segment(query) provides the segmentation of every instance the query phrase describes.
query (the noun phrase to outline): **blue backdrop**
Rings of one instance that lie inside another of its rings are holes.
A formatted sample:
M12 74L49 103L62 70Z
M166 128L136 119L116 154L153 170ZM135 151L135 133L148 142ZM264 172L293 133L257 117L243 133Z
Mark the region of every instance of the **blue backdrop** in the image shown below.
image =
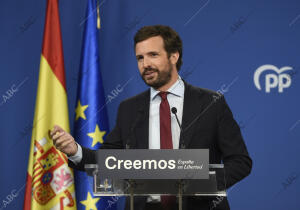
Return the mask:
M144 25L160 24L171 25L182 37L184 47L181 74L184 79L194 85L215 90L224 94L240 126L250 154L254 162L251 175L228 191L229 202L233 210L279 210L283 209L296 210L300 208L300 164L300 97L297 93L300 89L300 61L299 57L300 41L300 2L295 0L249 0L245 1L231 0L226 1L210 0L181 1L177 0L152 1L140 0L100 0L101 28L99 36L100 62L106 99L110 101L107 106L110 127L114 127L117 108L121 101L146 89L139 75L133 49L133 36L138 28ZM1 67L0 88L0 149L1 170L0 177L0 209L21 209L23 204L25 182L36 94L43 33L46 1L30 0L25 1L3 0L0 3L0 63ZM61 0L59 4L62 30L70 118L71 126L74 119L74 113L83 30L85 21L86 1L82 0L73 1Z

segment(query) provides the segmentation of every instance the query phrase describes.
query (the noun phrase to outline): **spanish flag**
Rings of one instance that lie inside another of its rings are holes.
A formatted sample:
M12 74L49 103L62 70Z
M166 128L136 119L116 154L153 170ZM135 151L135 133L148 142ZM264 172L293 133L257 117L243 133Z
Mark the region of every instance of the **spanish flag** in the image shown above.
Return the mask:
M24 210L32 209L36 210L41 209L76 209L75 193L73 172L67 165L68 160L66 156L57 150L55 148L49 136L48 132L56 124L62 127L64 130L69 131L69 125L66 86L65 79L63 54L58 7L58 0L48 0L47 4L43 43L41 59L37 94L30 150L24 202Z

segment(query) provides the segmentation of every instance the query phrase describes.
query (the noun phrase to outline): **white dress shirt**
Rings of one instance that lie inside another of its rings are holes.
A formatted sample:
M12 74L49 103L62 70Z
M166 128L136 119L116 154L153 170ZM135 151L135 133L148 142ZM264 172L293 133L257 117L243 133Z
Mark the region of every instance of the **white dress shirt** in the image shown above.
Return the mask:
M151 87L150 98L149 122L149 149L160 149L160 118L159 114L161 99L162 98L158 95L160 91L156 90ZM182 122L183 104L184 98L184 83L179 75L178 80L166 91L168 92L167 97L170 108L175 107L177 110L177 116L181 126ZM171 114L171 127L172 137L173 149L179 149L180 132L180 128L176 119L176 117L173 113L169 113ZM162 197L158 196L150 196L147 198L147 202L160 202Z
M151 88L150 97L149 123L149 149L160 149L160 118L159 114L161 99L162 98L158 95L160 91ZM167 97L171 110L173 106L177 109L177 113L178 119L181 125L182 119L183 106L184 94L184 84L180 76L177 81L166 91L170 93L167 96ZM171 112L171 127L172 137L173 149L179 149L180 128L176 119L176 116Z

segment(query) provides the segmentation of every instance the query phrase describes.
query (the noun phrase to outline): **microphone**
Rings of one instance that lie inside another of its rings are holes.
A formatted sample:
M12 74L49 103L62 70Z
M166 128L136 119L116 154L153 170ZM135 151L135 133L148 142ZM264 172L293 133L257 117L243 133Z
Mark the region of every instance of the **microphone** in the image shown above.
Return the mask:
M183 134L182 129L182 127L179 121L177 114L177 108L176 107L172 107L171 110L171 111L175 116L180 129L180 136L182 140L181 147L183 149L185 149L185 146L183 137L182 132Z
M172 107L171 110L171 111L175 116L178 124L180 128L180 132L181 130L181 125L178 118L177 113L177 108L176 107Z

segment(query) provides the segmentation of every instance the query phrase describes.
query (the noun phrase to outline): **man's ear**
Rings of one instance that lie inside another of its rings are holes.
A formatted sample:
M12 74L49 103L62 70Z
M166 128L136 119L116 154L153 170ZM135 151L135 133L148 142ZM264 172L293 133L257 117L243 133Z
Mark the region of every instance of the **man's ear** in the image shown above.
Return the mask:
M177 62L179 58L179 52L174 52L176 53L171 53L170 58L171 63L175 65L176 65Z

